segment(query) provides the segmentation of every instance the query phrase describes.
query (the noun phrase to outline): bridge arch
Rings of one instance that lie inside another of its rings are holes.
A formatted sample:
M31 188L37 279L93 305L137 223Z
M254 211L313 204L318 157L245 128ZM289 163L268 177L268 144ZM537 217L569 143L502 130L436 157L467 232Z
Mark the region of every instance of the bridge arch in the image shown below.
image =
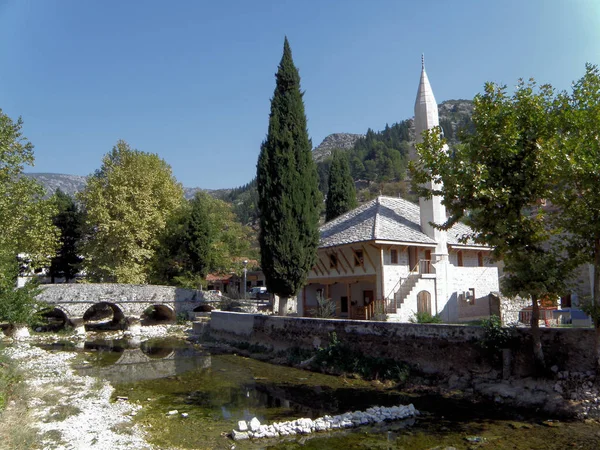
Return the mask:
M175 311L168 305L162 304L153 304L147 308L142 314L140 318L142 326L159 324L174 323L177 317Z
M123 329L125 325L125 315L122 309L117 304L107 301L103 301L94 304L87 308L83 315L83 321L86 331L95 331L110 330Z
M70 318L68 312L61 308L57 306L52 309L43 313L42 314L42 323L39 331L46 332L54 332L65 328L69 323Z
M176 348L166 345L159 346L153 345L152 341L141 342L140 348L141 352L149 359L163 359L168 358L174 354Z

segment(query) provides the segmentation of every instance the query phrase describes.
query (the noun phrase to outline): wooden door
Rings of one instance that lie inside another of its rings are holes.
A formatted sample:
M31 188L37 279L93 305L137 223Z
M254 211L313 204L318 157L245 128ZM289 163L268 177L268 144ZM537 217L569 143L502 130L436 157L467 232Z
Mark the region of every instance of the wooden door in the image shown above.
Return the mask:
M409 263L409 270L412 271L415 267L417 264L417 248L415 247L409 247L408 249Z
M372 290L366 290L364 291L363 292L363 301L365 306L371 303L373 300L374 299L373 292Z
M418 313L427 313L431 315L431 296L429 292L425 291L420 291L417 296L417 309Z

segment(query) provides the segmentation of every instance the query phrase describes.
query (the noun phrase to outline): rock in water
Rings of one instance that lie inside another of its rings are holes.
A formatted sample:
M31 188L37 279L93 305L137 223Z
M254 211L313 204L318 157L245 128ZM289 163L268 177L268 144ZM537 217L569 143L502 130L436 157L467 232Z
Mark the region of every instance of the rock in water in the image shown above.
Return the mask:
M260 426L261 425L259 420L255 417L250 421L249 427L250 426L251 431L255 432L259 430Z
M233 430L232 432L232 436L233 440L237 441L241 440L245 440L249 439L249 436L247 432L243 431L239 431Z

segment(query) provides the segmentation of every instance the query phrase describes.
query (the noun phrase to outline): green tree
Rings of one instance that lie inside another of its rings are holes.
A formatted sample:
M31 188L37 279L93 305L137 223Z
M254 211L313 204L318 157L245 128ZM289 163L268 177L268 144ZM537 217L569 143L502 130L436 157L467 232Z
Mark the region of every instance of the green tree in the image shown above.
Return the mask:
M184 231L184 243L190 264L189 271L205 277L212 265L211 245L214 239L214 232L210 222L207 194L197 193L190 203L190 211Z
M30 280L23 287L17 288L15 287L19 269L17 259L6 254L0 255L0 265L3 270L2 276L0 279L0 321L15 326L34 325L49 308L46 303L36 300L36 296L40 293L37 280Z
M557 105L557 113L560 129L558 137L559 159L554 176L557 187L550 198L559 224L566 232L563 236L571 253L578 262L593 264L594 269L594 285L592 301L587 310L592 316L596 332L596 370L600 374L600 189L600 73L597 66L586 64L586 74L573 85L571 94L564 92L559 95Z
M73 198L59 189L57 189L54 195L54 200L57 207L57 213L54 217L53 222L60 232L59 246L57 254L51 261L49 273L53 283L56 277L64 277L66 282L74 278L79 271L82 259L78 252L82 233L83 215Z
M34 180L23 175L24 167L34 163L33 145L22 135L22 122L20 118L15 122L0 110L0 322L7 322L13 324L26 324L31 322L39 309L34 298L36 294L35 286L29 282L24 288L15 289L19 269L17 259L18 254L26 255L28 271L46 266L49 258L55 254L57 242L57 230L52 223L52 218L55 213L55 207L52 201L43 199L44 188Z
M183 189L172 175L170 166L156 155L132 149L125 141L118 141L117 145L104 157L102 167L89 179L85 189L79 194L85 213L86 238L82 248L84 257L84 266L90 279L100 281L109 281L121 283L146 283L160 234L165 227L168 219L183 203Z
M237 259L251 256L250 243L252 239L251 229L238 223L230 205L203 192L198 192L192 200L185 203L178 213L172 217L162 235L155 259L153 281L157 282L197 288L209 272L228 272L235 270Z
M326 200L326 216L325 220L329 221L354 208L357 206L356 193L354 182L351 175L348 160L343 151L334 151L328 178L328 192Z
M21 117L15 122L0 110L0 253L10 256L7 260L16 259L18 253L26 254L32 268L42 267L48 263L49 258L55 254L57 242L57 231L52 222L52 218L56 211L52 201L42 199L45 193L43 187L33 179L23 176L24 166L34 164L33 146L22 134L22 122Z
M563 254L559 239L552 239L556 232L541 201L548 198L553 189L551 176L555 168L555 123L552 119L554 96L552 88L547 85L539 87L531 80L527 83L520 81L513 95L509 97L504 86L487 83L483 94L478 94L474 100L474 134L462 133L462 143L450 153L440 135L439 127L424 133L424 143L417 146L421 161L413 166L414 182L423 183L430 178L443 182L443 187L433 194L441 195L450 217L443 227L447 229L462 218L473 228L473 240L493 247L495 257L504 261L506 275L503 280L502 291L509 295L519 294L532 299L532 329L535 361L539 370L545 367L539 328L539 300L562 294L570 262ZM423 195L432 194L421 189Z
M308 133L302 93L300 89L300 76L293 62L290 46L286 37L284 44L283 54L276 76L276 85L271 104L267 137L262 144L257 166L257 180L259 197L260 227L259 240L262 266L269 291L280 296L279 313L286 314L288 298L295 295L304 284L309 271L315 263L319 237L318 223L322 200L322 196L318 189L318 177L311 151L312 146Z

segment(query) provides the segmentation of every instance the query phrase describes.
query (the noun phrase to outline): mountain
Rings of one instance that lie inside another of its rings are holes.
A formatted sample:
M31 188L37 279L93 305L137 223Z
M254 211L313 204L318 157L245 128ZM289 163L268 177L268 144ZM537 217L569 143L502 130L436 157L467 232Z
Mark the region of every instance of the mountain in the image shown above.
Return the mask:
M47 173L26 173L25 175L38 181L45 188L47 195L52 195L58 189L72 196L84 189L87 181L87 176L82 176L65 174ZM211 190L194 187L195 188L184 187L184 195L187 200L193 198L196 192L203 191L207 192L217 198L224 198L230 193L231 189L223 189Z
M46 190L47 195L51 195L58 189L71 196L80 191L85 187L87 180L87 176L70 175L66 174L44 173L26 173L25 176L32 178L36 180L43 185Z
M313 157L316 162L320 162L330 156L333 149L349 149L353 148L357 140L365 136L360 134L340 133L335 133L327 136L317 147L313 149Z
M342 149L348 153L352 173L361 201L366 201L380 193L393 196L400 195L404 197L410 195L410 187L406 179L406 168L409 158L414 155L414 125L412 117L389 126L387 123L381 131L376 132L370 129L365 134L335 133L327 136L313 151L319 174L319 187L325 194L327 189L327 180L332 149ZM242 223L254 223L257 215L256 204L256 183L254 179L246 185L231 189L207 190L196 187L192 188L184 187L185 198L191 199L197 191L203 191L232 204L237 215ZM450 146L458 143L458 130L463 129L469 131L472 127L471 117L473 110L473 103L469 100L447 100L438 105L440 125ZM38 180L50 194L58 188L67 193L73 195L84 188L87 177L74 175L43 173L30 173L26 175Z

